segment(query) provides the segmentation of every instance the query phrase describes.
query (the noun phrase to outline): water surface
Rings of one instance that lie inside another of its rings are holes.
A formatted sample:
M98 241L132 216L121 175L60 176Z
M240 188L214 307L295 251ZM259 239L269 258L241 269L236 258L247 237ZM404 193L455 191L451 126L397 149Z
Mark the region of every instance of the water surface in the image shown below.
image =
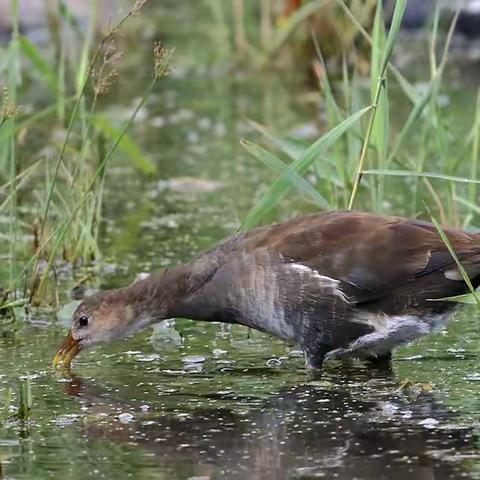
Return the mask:
M55 478L266 479L356 478L415 479L480 478L480 451L478 445L480 377L477 310L464 308L447 330L398 351L392 372L370 370L362 363L328 365L321 379L307 376L302 355L295 348L248 329L176 319L114 345L98 347L80 355L70 373L52 371L51 360L66 331L68 307L57 314L33 310L13 328L5 326L0 337L0 380L3 388L16 387L20 378L30 377L33 391L33 415L29 422L8 421L0 431L0 460L4 478ZM249 72L203 57L195 63L198 44L210 35L202 29L173 30L166 21L162 35L177 48L177 67L158 89L135 125L132 133L159 167L158 178L147 179L126 163L116 162L108 176L102 244L105 260L91 268L96 275L92 287L105 288L129 282L139 273L181 262L231 233L273 176L240 148L241 136L254 137L248 118L278 128L314 133L321 127L319 105L305 104L302 94L312 90L300 72ZM148 53L139 50L138 65L122 80L109 112L126 109L144 75L139 69ZM272 219L285 218L311 208L295 197L287 205L272 212ZM66 305L73 280L67 275L62 300ZM178 17L191 20L191 13L179 7ZM460 97L461 85L451 94Z

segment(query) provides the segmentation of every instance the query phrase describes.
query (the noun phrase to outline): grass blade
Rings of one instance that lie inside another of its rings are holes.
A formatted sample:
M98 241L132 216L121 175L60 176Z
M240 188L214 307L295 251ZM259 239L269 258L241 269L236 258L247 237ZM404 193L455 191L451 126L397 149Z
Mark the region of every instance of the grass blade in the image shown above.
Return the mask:
M372 42L373 40L371 59L371 93L372 103L374 100L378 80L381 76L382 60L382 52L385 47L385 30L383 16L382 0L377 0L377 5L373 29ZM388 134L388 104L386 88L383 88L379 99L377 111L372 129L372 144L376 149L380 161L385 158Z
M460 272L465 283L469 289L475 300L478 306L480 305L480 301L465 269L461 263L448 238L441 226L435 218L427 208L427 211L435 227L443 242L449 251L457 266Z
M331 207L327 200L306 180L281 160L277 157L263 148L255 144L244 139L239 143L253 155L268 167L277 173L282 176L298 189L299 192L311 199L311 200L322 208L326 209L330 209Z
M386 175L390 176L411 177L419 177L432 178L442 180L468 184L480 184L480 180L472 179L461 177L449 175L441 174L433 172L418 172L403 170L390 170L372 169L370 170L364 170L363 173L365 175Z
M29 59L32 64L42 75L48 88L55 94L57 91L57 85L56 72L49 63L45 60L37 46L31 42L26 36L20 36L19 41L20 47L24 55Z
M330 147L348 130L368 112L373 108L368 106L350 116L341 123L325 134L310 146L297 160L292 163L291 167L298 175L304 175L318 157L326 151ZM289 182L282 178L276 181L268 190L255 206L252 208L243 221L241 228L245 229L253 227L278 202L287 192L291 186Z
M460 303L467 304L477 304L476 297L476 295L474 295L470 293L471 294L465 294L448 297L438 298L440 299L431 299L431 301L447 301Z
M388 69L393 73L402 89L411 102L415 103L417 97L415 88L413 86L401 73L392 63L388 63ZM373 47L373 41L371 37L360 21L350 9L345 0L337 0L337 3L342 9L346 15L352 22L357 28L360 33L367 42Z
M126 133L121 134L122 130L113 126L109 120L105 117L100 115L95 115L92 120L96 128L102 132L112 143L118 136L120 139L118 146L119 150L122 150L135 165L145 174L154 174L156 171L156 167L149 158L145 156L140 148L130 135Z
M273 145L277 147L292 160L296 160L304 153L308 146L303 145L299 142L287 139L271 131L265 126L253 121L248 122L258 131L264 135Z
M384 50L375 93L373 97L372 110L360 156L358 163L357 171L354 182L349 202L348 209L352 209L354 205L363 173L364 167L366 163L366 156L375 122L376 115L382 93L385 89L385 72L389 62L405 10L406 6L406 0L397 0L389 33L386 41L386 45Z
M396 0L394 12L386 42L385 48L381 65L382 76L386 69L390 59L398 33L399 32L407 4L407 0Z

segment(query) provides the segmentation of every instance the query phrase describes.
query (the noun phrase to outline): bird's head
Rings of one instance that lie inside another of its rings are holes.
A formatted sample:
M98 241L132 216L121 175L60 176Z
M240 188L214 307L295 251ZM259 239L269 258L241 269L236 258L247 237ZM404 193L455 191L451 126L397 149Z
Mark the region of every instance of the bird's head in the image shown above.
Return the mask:
M178 268L164 270L137 281L126 287L97 293L85 299L77 308L72 317L69 333L57 353L53 361L54 366L62 365L69 366L72 360L81 350L98 343L115 341L125 337L133 335L139 331L163 320L170 318L181 310L176 311L174 307L186 292L184 271Z
M144 323L135 308L135 304L122 297L117 291L111 290L97 293L85 299L77 308L73 314L69 332L53 360L54 366L69 366L73 358L82 350L95 344L117 340L135 333L143 327Z

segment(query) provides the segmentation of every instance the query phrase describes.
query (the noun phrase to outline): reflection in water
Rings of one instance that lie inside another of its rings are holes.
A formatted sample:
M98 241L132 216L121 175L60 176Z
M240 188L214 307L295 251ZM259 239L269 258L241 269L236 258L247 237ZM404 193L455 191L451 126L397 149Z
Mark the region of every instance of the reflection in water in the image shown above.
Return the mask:
M132 443L142 448L153 461L152 468L163 468L170 471L171 478L185 478L203 476L207 478L252 479L315 478L319 477L347 479L358 478L421 479L471 478L465 459L475 453L476 438L470 427L455 425L455 415L437 402L432 394L422 395L414 401L403 401L397 394L369 401L340 388L329 388L328 383L314 382L291 388L271 396L257 409L246 414L227 408L205 408L186 413L182 406L166 414L145 413L126 418L118 413L128 411L128 405L106 400L101 387L74 376L65 388L67 394L76 398L95 420L86 423L83 433L89 440L107 440L122 444Z

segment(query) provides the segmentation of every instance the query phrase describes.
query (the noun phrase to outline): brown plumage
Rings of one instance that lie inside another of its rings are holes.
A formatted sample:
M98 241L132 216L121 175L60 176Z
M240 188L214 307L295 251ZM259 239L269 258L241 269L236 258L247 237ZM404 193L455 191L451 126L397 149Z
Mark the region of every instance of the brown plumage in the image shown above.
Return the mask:
M441 327L453 312L456 304L439 299L468 291L455 262L433 225L427 222L348 211L338 211L296 218L281 224L257 228L234 236L186 264L151 275L146 279L123 288L99 293L85 300L75 312L69 336L57 355L55 362L69 363L78 350L92 344L121 338L169 317L182 317L199 320L236 323L248 326L300 345L305 352L309 366L319 368L325 359L351 356L374 359L389 359L392 349ZM446 229L448 238L474 285L480 284L480 239L479 235Z

